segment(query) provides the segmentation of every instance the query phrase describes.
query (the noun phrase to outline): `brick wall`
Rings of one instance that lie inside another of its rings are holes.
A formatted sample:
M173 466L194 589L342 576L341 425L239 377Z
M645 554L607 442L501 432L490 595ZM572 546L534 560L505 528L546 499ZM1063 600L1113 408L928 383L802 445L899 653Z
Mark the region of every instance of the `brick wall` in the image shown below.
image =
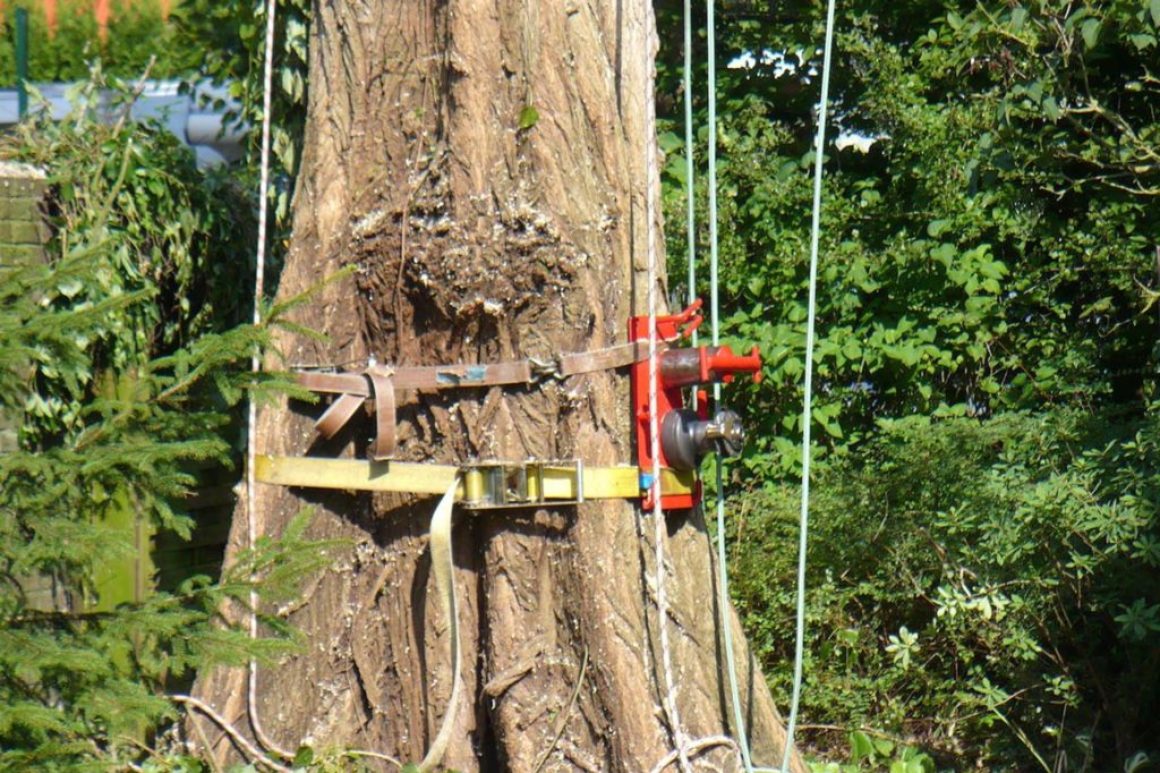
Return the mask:
M35 167L0 161L0 282L4 281L4 273L14 267L45 259L44 245L49 235L42 216L41 206L47 185L44 173ZM47 611L72 609L75 605L74 595L49 576L37 576L22 582L28 608ZM0 410L0 454L17 449L17 432L19 417L7 415Z
M0 269L44 258L43 246L48 236L40 207L46 188L45 174L40 170L29 165L0 162Z
M3 281L3 273L11 267L44 259L44 245L48 236L40 208L46 187L45 175L37 168L25 165L0 162L0 281ZM16 419L0 412L0 453L14 449L16 444Z

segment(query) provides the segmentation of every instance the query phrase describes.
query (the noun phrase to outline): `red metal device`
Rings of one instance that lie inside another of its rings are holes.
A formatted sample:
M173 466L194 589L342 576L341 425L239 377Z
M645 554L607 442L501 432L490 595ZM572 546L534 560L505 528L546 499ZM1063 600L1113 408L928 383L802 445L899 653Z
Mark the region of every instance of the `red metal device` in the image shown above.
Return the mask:
M668 419L686 419L692 412L684 410L687 388L718 382L731 382L737 374L752 373L755 383L761 379L761 361L758 347L754 347L748 355L737 355L727 346L707 346L676 348L669 346L659 350L657 399L658 427L662 427ZM632 408L636 431L637 455L642 477L645 508L652 507L651 490L653 464L649 409L649 360L645 359L634 364L631 369ZM657 340L667 344L689 337L703 321L701 310L702 302L698 299L679 314L656 317ZM691 493L663 495L660 503L666 509L686 509L695 506L701 499L701 485L699 479ZM647 341L649 336L649 319L646 315L629 318L628 336L631 341ZM707 400L700 394L696 420L705 425L709 424ZM663 441L660 445L660 467L680 467L671 463ZM665 438L686 437L687 433L666 434Z

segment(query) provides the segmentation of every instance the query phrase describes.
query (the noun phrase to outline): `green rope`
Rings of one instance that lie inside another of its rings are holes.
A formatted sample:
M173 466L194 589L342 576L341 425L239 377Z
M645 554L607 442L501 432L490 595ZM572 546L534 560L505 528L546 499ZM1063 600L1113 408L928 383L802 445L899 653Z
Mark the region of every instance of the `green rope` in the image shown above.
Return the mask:
M727 560L725 545L724 459L718 454L716 461L716 505L717 551L719 579L719 607L736 734L745 771L752 773L753 768L741 704L734 651ZM708 118L708 213L710 237L710 306L712 345L718 347L720 335L718 275L717 182L716 174L717 154L715 18L714 0L707 0ZM718 382L713 388L713 404L715 409L720 408L721 386ZM688 10L686 10L686 42L690 39Z
M692 45L691 0L684 0L684 66L685 124L687 223L687 254L688 258L687 297L688 306L696 301L696 261L694 159L692 72ZM692 390L693 407L696 408L697 390ZM694 329L692 339L693 346L697 345L697 333Z
M802 488L797 576L796 626L793 689L782 766L783 773L788 770L793 747L801 695L803 671L808 533L809 518L813 363L815 335L818 255L819 251L823 167L835 10L835 0L828 0L823 59L821 90L819 98L817 135L816 139L813 190L804 384L802 454Z

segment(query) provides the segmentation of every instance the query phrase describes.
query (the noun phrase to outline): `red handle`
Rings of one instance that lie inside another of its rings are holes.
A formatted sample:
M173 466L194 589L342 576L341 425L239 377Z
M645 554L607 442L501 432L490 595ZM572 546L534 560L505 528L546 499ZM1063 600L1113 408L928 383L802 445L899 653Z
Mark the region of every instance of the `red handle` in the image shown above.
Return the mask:
M761 379L761 359L758 347L754 346L748 355L737 355L727 346L719 346L712 352L709 347L702 347L701 368L702 383L717 381L731 382L736 374L743 373L752 373L754 383L759 383Z

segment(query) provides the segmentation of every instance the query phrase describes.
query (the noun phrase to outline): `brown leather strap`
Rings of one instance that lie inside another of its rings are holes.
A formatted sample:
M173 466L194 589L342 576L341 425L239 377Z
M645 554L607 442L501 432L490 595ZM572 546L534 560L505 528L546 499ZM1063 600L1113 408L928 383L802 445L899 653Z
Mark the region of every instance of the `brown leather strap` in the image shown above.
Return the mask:
M353 373L341 373L299 372L295 374L297 382L304 387L314 392L346 394L358 397L370 397L370 386L363 374Z
M543 374L559 378L622 367L648 358L648 342L635 341L594 351L566 354L545 366L529 359L489 364L464 364L444 366L404 366L396 368L371 366L361 373L340 373L300 372L296 374L297 382L311 391L340 395L315 423L315 429L325 438L333 438L353 416L366 398L373 397L375 402L376 437L371 449L371 456L377 460L391 458L396 448L396 389L416 390L479 387L534 383Z
M371 456L376 461L392 458L396 447L396 410L395 389L390 371L378 368L368 368L366 373L371 382L374 394L375 410L376 436L371 448Z
M391 375L395 389L413 389L417 390L480 387L534 383L541 374L565 378L573 375L623 367L647 358L647 342L637 341L617 345L599 350L561 355L553 366L541 367L529 359L489 364L466 364L431 366L402 366L398 367L372 366L367 369L366 374L387 373ZM362 374L339 373L300 372L295 375L301 385L314 392L345 394L361 397L372 397L372 390Z
M567 354L559 356L556 372L559 378L564 378L578 374L620 368L648 358L648 341L634 341L594 351Z
M364 374L349 374L352 387L356 378L362 384L357 393L344 391L315 422L315 429L325 439L333 438L353 416L364 402L367 395L373 395L375 403L376 436L371 448L371 455L376 460L388 459L394 454L396 443L396 402L390 372L379 368L373 372L369 370ZM312 377L300 381L310 388L314 388L315 381ZM299 374L313 377L323 374ZM338 385L330 383L332 387Z
M368 367L368 373L389 369L393 375L395 389L438 389L476 387L532 383L535 379L531 362L527 360L485 364L466 364L431 366L402 366L390 369L379 366Z
M372 366L366 370L368 374L385 372L392 375L395 389L438 389L476 387L533 383L536 379L536 372L530 360L475 365L465 364L442 366L402 366L395 368ZM295 375L298 383L314 392L348 394L365 397L371 397L371 390L362 374L338 373L300 372Z
M324 438L329 439L335 436L352 417L364 401L363 397L350 394L341 394L315 422L315 430Z

